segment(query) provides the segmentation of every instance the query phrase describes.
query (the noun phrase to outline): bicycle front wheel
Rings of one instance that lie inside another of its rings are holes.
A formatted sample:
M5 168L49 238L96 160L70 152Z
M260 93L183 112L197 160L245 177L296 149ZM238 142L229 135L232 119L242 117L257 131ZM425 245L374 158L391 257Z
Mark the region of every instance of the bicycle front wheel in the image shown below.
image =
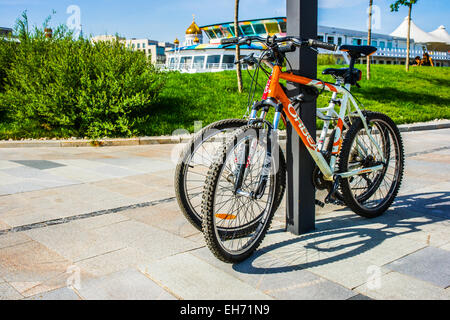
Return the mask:
M225 262L234 263L246 259L261 243L270 225L277 206L277 200L286 182L286 170L284 166L284 158L278 145L274 149L278 152L272 152L271 158L267 156L270 138L265 130L260 128L256 123L244 127L235 131L228 142L219 150L216 158L209 170L203 193L202 209L203 217L203 231L206 242L213 254L219 259ZM262 177L267 177L264 183Z
M381 113L365 112L367 124L367 130L360 118L356 119L346 134L339 159L339 172L345 172L372 167L382 164L382 170L362 174L342 179L341 184L341 190L346 205L359 215L369 218L373 218L381 215L387 210L394 200L399 190L403 175L404 165L404 154L402 138L397 126L389 117Z

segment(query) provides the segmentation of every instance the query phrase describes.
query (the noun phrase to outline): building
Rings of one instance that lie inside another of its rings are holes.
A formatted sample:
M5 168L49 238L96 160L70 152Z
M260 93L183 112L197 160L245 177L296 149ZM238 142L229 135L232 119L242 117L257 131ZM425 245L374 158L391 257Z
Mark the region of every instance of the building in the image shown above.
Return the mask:
M140 51L145 52L146 56L150 58L153 64L164 64L166 61L166 57L165 53L166 49L170 49L176 47L172 44L167 42L159 42L154 40L144 39L138 39L136 38L128 39L121 37L109 35L99 35L91 38L91 42L104 41L111 41L118 40L125 45L125 47L131 50L136 51Z
M175 48L167 51L167 60L165 68L185 72L213 72L234 69L234 46L226 47L220 45L220 39L234 37L234 22L222 23L198 27L194 21L186 31L186 39L181 47L179 40L175 40ZM404 21L397 32L388 35L373 33L371 45L378 47L378 51L370 57L373 64L405 64L407 41L402 32ZM286 36L286 17L275 17L273 18L239 21L239 34L246 36L257 35L262 37L273 36ZM323 26L318 26L318 39L330 43L341 45L347 44L352 45L367 45L367 31L361 31ZM437 66L450 66L450 56L448 52L450 46L442 39L448 37L446 31L439 28L432 33L439 33L441 40L441 50L428 51ZM412 37L410 57L423 56L423 45L433 49L432 43L420 39L416 42ZM249 47L245 46L241 47L242 55L254 52L256 56L264 49L264 45L255 43ZM192 30L196 30L198 38L198 28L209 38L209 43L192 43ZM343 62L346 56L341 52L332 52L320 49L318 53L323 53L336 55L338 62ZM439 38L430 34L430 39L435 40ZM365 59L360 59L359 63L366 63Z
M10 36L11 34L12 36L13 29L10 28L0 27L0 38L6 38Z
M194 16L192 24L190 25L186 31L185 36L184 46L189 46L193 45L202 44L203 42L203 35L202 31L195 22L195 18Z
M141 51L145 53L151 60L152 64L164 64L166 61L166 57L165 53L166 49L170 49L176 47L172 44L167 42L159 42L154 40L144 39L139 39L134 38L130 39L126 39L124 42L126 47L134 51Z
M101 41L113 41L117 40L122 41L126 39L124 38L119 36L107 35L101 35L97 36L91 37L90 41L93 43Z

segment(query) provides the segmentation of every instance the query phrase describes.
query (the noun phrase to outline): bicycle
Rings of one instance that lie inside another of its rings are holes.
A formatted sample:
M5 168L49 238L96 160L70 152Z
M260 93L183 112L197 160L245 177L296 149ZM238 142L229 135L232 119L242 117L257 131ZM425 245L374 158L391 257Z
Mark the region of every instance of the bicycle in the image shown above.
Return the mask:
M180 209L185 217L197 230L202 231L201 197L206 175L205 168L208 170L212 162L215 151L231 132L249 123L249 121L257 118L261 120L265 119L269 110L267 106L259 107L260 102L256 102L251 106L250 103L253 99L257 88L259 71L262 67L263 55L258 60L252 53L240 59L241 65L256 66L256 68L250 86L248 104L252 112L247 111L242 118L220 120L209 125L198 132L191 138L181 153L175 171L175 177L174 182L176 198ZM284 194L286 183L285 179L280 182L275 209L280 205ZM266 74L268 79L262 96L261 101L267 99L270 82L270 74ZM329 188L330 186L317 181L316 187L320 189ZM324 143L327 133L324 129L324 134L320 139L321 142L320 147L326 146ZM333 142L332 139L328 139L326 150L331 151ZM336 195L339 203L342 203L342 198L338 191ZM285 116L282 114L281 119L286 124ZM325 121L325 125L328 129L329 121ZM280 166L285 167L285 162L281 162ZM281 47L281 50L289 49L289 47ZM325 112L330 107L323 109L318 109ZM330 136L335 136L333 132ZM284 160L283 156L280 161Z
M215 151L231 132L249 123L249 119L265 119L268 111L265 107L257 111L253 108L251 114L248 109L243 118L227 119L215 122L207 126L195 134L187 144L181 153L175 171L175 177L174 181L176 197L180 208L186 219L197 229L201 231L202 227L201 202L201 197L206 175L205 168L208 169L212 162ZM240 65L257 66L250 85L248 104L249 108L257 88L260 63L252 53L240 59ZM286 183L280 180L280 194L277 201L277 207L281 203ZM267 99L269 80L262 96L262 100Z
M337 69L327 69L322 73L332 75L336 80L335 84L304 77L282 70L283 63L286 59L286 52L292 52L301 47L321 48L336 51L337 46L311 39L306 40L296 37L250 37L224 39L221 43L248 44L254 41L263 42L268 47L265 61L272 69L267 98L254 106L253 112L263 108L275 110L273 122L262 119L251 119L248 124L234 131L227 141L218 151L208 171L203 191L202 208L202 226L206 243L215 256L225 262L238 262L247 258L260 244L270 226L276 207L277 181L286 176L285 167L278 165L284 161L282 153L277 153L277 132L280 120L284 116L291 124L315 162L317 169L312 174L315 185L326 186L329 190L324 203L338 202L336 195L339 190L342 202L357 214L367 218L374 218L384 213L396 198L402 180L404 167L404 155L402 138L396 124L385 114L362 110L350 90L352 85L357 85L363 75L354 65L360 57L369 56L376 51L376 47L343 45L338 48L350 56L349 68ZM332 92L329 108L318 109L317 116L326 122L317 144L304 125L297 111L305 97L304 93L289 99L279 83L281 79L300 84L303 91ZM331 122L335 123L331 150L321 150ZM246 232L233 232L250 223L254 226ZM344 126L348 130L343 138Z

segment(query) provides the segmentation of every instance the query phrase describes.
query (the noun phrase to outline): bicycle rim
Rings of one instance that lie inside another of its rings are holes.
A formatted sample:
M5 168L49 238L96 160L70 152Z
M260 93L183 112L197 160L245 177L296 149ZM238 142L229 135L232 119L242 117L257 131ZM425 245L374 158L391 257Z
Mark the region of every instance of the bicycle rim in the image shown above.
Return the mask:
M218 148L220 148L226 140L229 133L235 130L238 126L229 128L208 130L203 135L202 140L192 146L190 153L186 160L186 170L183 177L184 188L189 209L201 220L201 197L207 172L214 159L214 156Z
M375 141L380 147L382 154L379 151L369 137L364 126L358 131L353 142L347 164L347 168L350 170L372 166L382 162L383 156L385 160L384 169L377 171L355 176L349 179L349 185L353 198L363 207L369 210L375 210L383 206L390 201L394 193L399 182L399 177L401 170L401 151L398 139L394 131L386 121L376 118L368 122L368 127Z

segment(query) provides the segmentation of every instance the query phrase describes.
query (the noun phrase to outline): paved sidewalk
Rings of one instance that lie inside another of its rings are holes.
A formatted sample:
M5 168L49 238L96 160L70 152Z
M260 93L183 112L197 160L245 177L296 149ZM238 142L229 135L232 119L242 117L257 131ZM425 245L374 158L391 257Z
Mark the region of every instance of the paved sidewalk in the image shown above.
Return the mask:
M284 231L284 204L278 211L272 228L258 251L248 260L240 264L231 265L222 263L213 257L205 246L202 235L187 222L178 209L174 196L173 180L174 162L182 145L152 145L88 148L0 148L0 299L367 299L450 299L450 129L403 133L407 155L405 179L398 199L386 214L373 220L362 219L345 208L333 206L318 209L316 231L302 236L294 236Z

